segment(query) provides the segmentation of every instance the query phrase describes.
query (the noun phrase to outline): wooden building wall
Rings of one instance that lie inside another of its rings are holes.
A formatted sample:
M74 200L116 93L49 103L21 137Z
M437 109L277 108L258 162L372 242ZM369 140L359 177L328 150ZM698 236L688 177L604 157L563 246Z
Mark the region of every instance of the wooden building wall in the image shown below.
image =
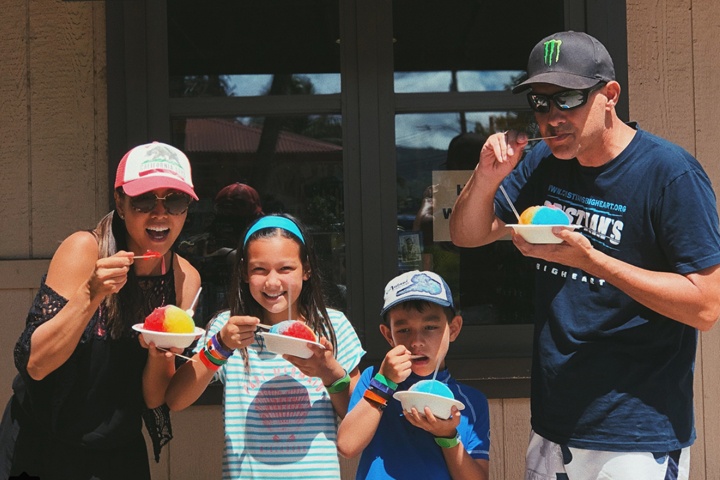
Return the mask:
M720 37L720 3L714 0L628 0L628 32L629 91L631 118L639 122L642 127L679 144L695 155L707 171L715 187L715 192L720 192L720 162L718 162L717 129L720 124L720 110L712 106L712 98L720 86L720 64L717 48ZM720 331L717 325L711 332L702 333L696 363L695 394L695 413L698 439L691 450L691 479L720 479L720 416L717 405L720 400Z
M73 231L94 226L107 209L107 139L104 14L104 2L64 2L59 0L15 1L2 0L0 24L0 133L0 308L3 312L0 324L0 401L4 404L10 394L10 383L15 373L11 349L23 327L26 314L42 274L46 271L49 259L61 241Z
M108 196L104 2L47 0L0 1L3 13L0 23L0 69L4 81L0 85L0 131L2 135L0 154L0 334L0 404L4 405L11 393L10 384L15 373L11 349L21 330L27 310L49 259L59 242L74 230L92 227L106 211ZM720 126L720 111L713 101L720 88L720 65L717 48L720 31L720 4L714 0L627 0L628 28L629 92L631 118L648 130L670 139L694 153L707 170L716 186L720 185L720 164L717 160L716 132ZM152 466L154 480L220 478L223 428L220 407L196 407L173 414L175 438L164 451L161 463ZM696 420L699 438L692 450L691 479L696 480L720 479L720 385L720 326L702 335L696 367ZM491 472L492 479L522 479L525 446L529 430L529 399L492 399L491 404L492 437ZM355 463L346 462L348 473Z

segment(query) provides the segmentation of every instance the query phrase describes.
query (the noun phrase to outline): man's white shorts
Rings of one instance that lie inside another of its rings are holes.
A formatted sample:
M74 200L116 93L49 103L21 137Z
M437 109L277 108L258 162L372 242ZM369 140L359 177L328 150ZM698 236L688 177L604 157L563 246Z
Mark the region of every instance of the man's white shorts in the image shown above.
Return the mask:
M526 469L525 480L689 480L689 447L672 452L659 453L641 452L614 452L580 449L559 445L531 432L526 458Z

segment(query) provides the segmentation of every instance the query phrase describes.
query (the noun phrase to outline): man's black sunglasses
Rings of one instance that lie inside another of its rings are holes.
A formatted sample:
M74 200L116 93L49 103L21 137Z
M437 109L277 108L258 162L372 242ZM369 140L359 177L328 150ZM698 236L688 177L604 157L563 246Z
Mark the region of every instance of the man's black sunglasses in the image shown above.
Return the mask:
M590 93L603 87L607 83L601 82L596 85L587 89L580 89L564 90L551 95L538 94L531 92L527 94L528 102L533 111L540 113L548 113L551 109L551 100L559 110L564 111L571 110L583 106L587 101Z
M132 208L137 211L143 213L149 213L154 209L158 201L162 201L167 212L172 215L179 215L184 213L188 210L189 206L192 201L191 197L185 193L175 192L168 193L165 197L157 197L152 191L138 196L129 197Z

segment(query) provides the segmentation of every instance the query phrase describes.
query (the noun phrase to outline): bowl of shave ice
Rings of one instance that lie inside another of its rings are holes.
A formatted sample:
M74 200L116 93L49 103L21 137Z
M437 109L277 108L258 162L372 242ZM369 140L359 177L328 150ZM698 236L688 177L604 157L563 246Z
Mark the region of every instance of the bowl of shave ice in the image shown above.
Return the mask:
M259 335L264 338L265 345L268 351L278 354L286 354L296 356L302 358L311 358L313 351L308 347L308 343L323 346L317 342L317 336L310 327L303 322L298 320L286 320L271 326L270 332L260 332Z
M133 330L140 332L145 342L149 344L152 343L157 347L162 348L186 348L190 346L194 340L204 334L205 330L196 326L192 318L185 310L173 305L166 305L155 309L148 315L143 323L139 323L132 326Z
M394 393L393 397L401 402L402 407L404 411L411 411L413 407L421 414L425 415L425 407L429 408L433 415L438 418L447 419L451 417L451 410L454 405L459 410L463 410L465 407L463 403L455 399L453 394L449 387L443 382L436 380L422 380L412 385L407 391L399 391Z
M571 218L561 209L551 206L532 206L524 210L520 216L519 223L506 225L520 235L526 242L534 244L557 244L562 243L562 239L553 234L552 229L555 227L562 227L570 229L580 228L580 225L570 225Z

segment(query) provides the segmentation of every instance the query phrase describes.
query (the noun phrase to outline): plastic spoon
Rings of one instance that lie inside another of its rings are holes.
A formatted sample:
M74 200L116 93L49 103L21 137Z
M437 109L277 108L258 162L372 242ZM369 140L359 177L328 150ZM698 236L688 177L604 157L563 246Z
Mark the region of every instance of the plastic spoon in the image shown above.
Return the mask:
M290 305L291 299L290 286L288 285L287 295L288 313L288 320L292 320L292 314L291 303Z
M169 350L165 348L156 346L156 349L166 352L169 352L176 356L184 359L189 361L196 362L196 360L192 358L188 357L178 353L172 352Z
M132 257L135 259L142 259L161 258L161 274L164 275L166 274L165 256L159 252L150 250L146 250L146 254Z
M558 137L558 135L554 135L552 136L540 137L528 138L527 141L528 142L540 140L550 139Z
M439 357L437 363L432 379L433 381L435 380L438 373L441 361L441 360Z
M510 206L518 221L518 223L521 223L520 218L520 216L511 200L508 195L502 184L501 183L500 188L500 189L506 200L509 205Z
M437 358L437 364L433 375L432 380L435 380L439 370L440 365L447 355L449 346L449 340L450 330L446 325L445 331L443 335L443 342L441 343L441 347L438 351Z
M150 250L147 250L145 254L141 255L137 255L132 258L137 259L143 259L160 258L164 256L159 252Z
M186 312L190 317L193 317L195 312L194 309L198 301L201 292L203 287L199 287L199 288L191 304L190 308L187 309Z

